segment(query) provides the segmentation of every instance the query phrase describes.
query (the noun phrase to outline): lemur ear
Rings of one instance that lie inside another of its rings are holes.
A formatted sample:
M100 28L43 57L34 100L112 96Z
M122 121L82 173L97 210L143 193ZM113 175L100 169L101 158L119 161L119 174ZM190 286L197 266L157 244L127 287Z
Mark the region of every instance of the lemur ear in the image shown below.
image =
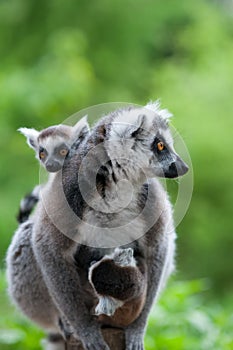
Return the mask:
M87 115L86 115L73 126L72 131L73 139L78 138L84 138L88 133L89 135L90 130L89 125L87 121Z
M129 123L128 126L126 126L124 135L123 136L127 138L136 138L143 132L146 127L146 116L143 114L139 114L136 121L133 121L129 120L128 123Z
M134 137L135 138L142 133L146 126L146 116L142 114L138 116L137 125L134 126L131 131L131 137Z
M23 127L25 128L19 128L18 131L24 135L26 137L28 145L35 150L37 150L38 146L38 142L37 140L39 133L38 131L32 128L27 128Z
M110 140L125 139L135 138L138 135L146 128L146 116L138 111L137 109L136 111L133 110L119 115L112 124L111 130L110 133Z

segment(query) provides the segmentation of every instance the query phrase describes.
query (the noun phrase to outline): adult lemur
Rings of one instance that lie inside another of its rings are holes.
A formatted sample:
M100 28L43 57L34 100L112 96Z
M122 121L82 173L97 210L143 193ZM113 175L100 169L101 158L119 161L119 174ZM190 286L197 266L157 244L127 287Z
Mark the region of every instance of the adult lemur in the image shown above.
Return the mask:
M145 108L131 107L116 111L102 118L80 145L77 153L68 158L63 167L63 171L55 174L53 179L43 191L43 202L39 202L33 221L25 223L24 237L17 232L8 251L7 261L9 286L12 297L29 317L49 331L59 332L59 323L65 328L64 317L72 334L82 341L84 348L88 350L105 350L109 349L103 338L100 330L102 325L110 325L123 327L125 332L125 349L130 350L142 350L144 333L149 312L153 302L172 271L176 236L173 225L171 206L164 190L156 178L160 176L172 178L185 174L188 168L174 151L172 139L168 127L168 112L159 110L159 104L151 104ZM107 254L112 254L117 246L132 249L136 266L130 266L132 274L126 270L122 279L122 268L118 271L112 266L111 259L106 259L89 271L93 261L99 261ZM108 295L117 300L124 298L123 303L112 316L101 315L97 316L93 315L98 300L91 283L93 283L98 295Z

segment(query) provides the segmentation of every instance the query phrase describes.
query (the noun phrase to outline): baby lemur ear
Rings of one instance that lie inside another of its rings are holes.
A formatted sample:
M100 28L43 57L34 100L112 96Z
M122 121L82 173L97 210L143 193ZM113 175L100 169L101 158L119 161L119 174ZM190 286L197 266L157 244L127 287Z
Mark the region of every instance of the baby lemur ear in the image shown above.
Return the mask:
M35 150L37 150L38 146L38 138L39 132L36 130L32 128L28 128L22 127L24 128L19 128L18 131L24 135L26 137L28 145Z
M74 125L72 129L72 137L73 139L80 138L84 138L88 133L89 135L90 130L89 123L88 125L87 119L87 115L86 115Z

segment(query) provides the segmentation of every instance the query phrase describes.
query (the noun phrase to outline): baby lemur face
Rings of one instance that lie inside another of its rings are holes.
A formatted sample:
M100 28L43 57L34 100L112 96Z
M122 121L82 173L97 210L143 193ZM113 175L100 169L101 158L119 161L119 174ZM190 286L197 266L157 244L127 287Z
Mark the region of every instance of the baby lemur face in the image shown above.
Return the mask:
M56 131L51 131L51 136L47 136L43 137L43 134L38 136L38 143L37 156L42 164L43 164L48 172L56 172L62 168L64 160L68 153L72 142L72 138L66 136L66 134L59 136L53 134L57 134L57 129ZM50 130L46 129L44 130L47 132Z
M85 137L89 131L89 127L85 116L78 122L72 127L71 126L63 125L62 124L49 127L40 131L34 130L36 129L22 128L18 129L22 134L26 136L28 145L36 151L36 157L45 168L49 172L55 172L59 171L62 167L65 159L72 145Z

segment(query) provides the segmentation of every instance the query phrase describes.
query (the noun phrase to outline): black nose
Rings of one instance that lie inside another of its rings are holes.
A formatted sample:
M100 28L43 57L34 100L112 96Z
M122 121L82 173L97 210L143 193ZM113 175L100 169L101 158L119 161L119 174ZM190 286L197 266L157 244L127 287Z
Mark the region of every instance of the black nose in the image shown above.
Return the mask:
M47 162L45 165L47 171L50 172L55 172L59 171L62 167L62 166L59 162L55 161L51 162Z
M176 163L174 162L169 166L168 170L166 170L164 174L166 178L173 178L178 177L178 173Z
M175 162L171 163L168 169L168 170L165 171L164 176L168 178L174 178L185 175L189 169L188 165L179 158L177 158L177 159Z

